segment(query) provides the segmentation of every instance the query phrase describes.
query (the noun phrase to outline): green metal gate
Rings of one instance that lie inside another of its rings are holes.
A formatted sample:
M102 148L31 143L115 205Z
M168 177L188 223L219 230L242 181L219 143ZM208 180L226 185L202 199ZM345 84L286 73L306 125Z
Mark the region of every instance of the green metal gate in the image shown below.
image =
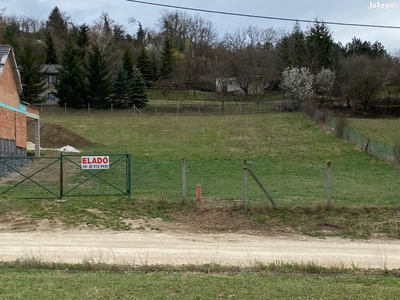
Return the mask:
M14 197L33 198L41 198L56 197L60 199L64 197L75 196L103 196L120 195L131 196L131 154L123 154L89 155L60 153L60 157L0 157L0 195L5 195Z

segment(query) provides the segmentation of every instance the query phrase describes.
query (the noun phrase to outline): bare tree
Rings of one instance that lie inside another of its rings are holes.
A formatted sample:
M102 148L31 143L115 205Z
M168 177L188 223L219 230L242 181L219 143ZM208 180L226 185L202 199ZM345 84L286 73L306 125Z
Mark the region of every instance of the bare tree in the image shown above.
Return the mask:
M223 39L223 44L226 50L231 53L230 59L231 72L231 76L235 78L237 83L244 92L246 99L250 93L259 96L264 92L265 83L271 79L276 73L273 63L275 56L276 31L272 28L262 29L251 26L250 27L241 29L232 34L226 33Z
M211 21L206 20L197 15L193 16L181 11L172 11L164 10L159 19L159 30L161 35L168 35L172 42L173 47L180 52L190 52L196 56L202 56L207 48L211 47L216 41L217 37L217 33L215 28Z
M344 75L341 79L342 81L342 89L348 99L359 101L362 107L364 112L368 109L377 98L378 92L382 90L382 87L385 80L383 76L382 67L379 60L375 60L365 56L353 56L345 60L343 65Z

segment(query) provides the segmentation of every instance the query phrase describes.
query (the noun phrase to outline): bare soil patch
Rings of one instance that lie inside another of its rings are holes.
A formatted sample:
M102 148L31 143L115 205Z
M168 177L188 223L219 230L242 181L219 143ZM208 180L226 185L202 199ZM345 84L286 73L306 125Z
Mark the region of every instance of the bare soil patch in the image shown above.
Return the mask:
M41 147L46 148L60 148L64 146L69 145L79 149L79 148L90 147L96 144L82 137L70 130L66 128L59 125L47 123L41 123L40 127L40 139ZM29 142L34 142L34 127L33 120L29 120L27 123L27 138Z
M15 212L7 213L0 216L0 232L21 232L44 231L49 231L62 230L67 228L59 223L54 221L44 220L33 220L27 217L22 214Z
M235 233L247 233L257 231L257 234L264 233L272 233L272 230L264 231L256 224L248 219L238 211L242 209L239 206L235 207L226 201L218 203L218 200L214 201L202 201L196 202L196 209L185 214L179 213L173 215L173 221L186 230L191 232L218 233L224 232Z

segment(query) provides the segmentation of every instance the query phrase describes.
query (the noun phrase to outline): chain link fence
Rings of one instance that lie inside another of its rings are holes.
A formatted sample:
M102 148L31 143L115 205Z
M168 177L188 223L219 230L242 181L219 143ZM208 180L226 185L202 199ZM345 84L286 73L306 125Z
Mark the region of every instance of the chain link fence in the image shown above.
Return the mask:
M386 162L393 163L400 163L400 149L398 149L394 146L383 144L371 139L367 136L361 134L353 130L346 125L341 123L341 119L327 118L327 124L332 131L345 140L349 141L355 145L360 149Z
M204 201L232 205L245 205L250 208L273 205L265 192L272 198L277 207L284 207L302 205L320 205L328 203L339 206L390 205L398 204L400 192L398 181L400 170L381 163L372 164L368 161L351 163L339 157L333 158L330 170L324 160L306 161L297 160L281 162L267 157L263 160L247 160L245 168L242 160L234 159L200 159L176 160L155 161L132 158L131 172L127 171L124 156L110 157L110 161L120 159L108 170L82 170L79 166L80 156L67 156L63 163L63 178L60 182L60 158L38 158L28 157L29 163L16 167L6 175L0 176L0 197L45 198L59 198L62 181L63 195L70 196L125 195L131 182L131 197L135 199L144 199L174 201ZM198 199L197 188L201 186L201 199ZM253 174L247 173L246 179L244 169L250 169ZM1 158L0 164L6 162L7 158ZM124 173L129 174L127 180Z
M142 108L138 108L134 106L124 109L115 108L111 104L108 108L102 109L94 109L90 107L90 105L80 108L75 108L55 106L49 106L43 105L39 106L41 115L53 115L76 116L100 115L119 116L129 115L130 116L161 116L166 115L170 116L177 115L189 116L198 115L224 115L261 113L270 111L276 108L275 101L269 100L253 100L251 101L235 101L231 102L213 101L191 101L194 103L188 103L177 101L161 101L158 103L151 103Z

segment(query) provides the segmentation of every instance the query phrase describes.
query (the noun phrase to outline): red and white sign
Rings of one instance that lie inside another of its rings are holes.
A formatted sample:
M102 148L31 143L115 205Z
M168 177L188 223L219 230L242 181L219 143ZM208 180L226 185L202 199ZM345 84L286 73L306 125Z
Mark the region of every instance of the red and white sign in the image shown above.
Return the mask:
M109 169L109 156L82 156L81 159L81 168L84 169Z

